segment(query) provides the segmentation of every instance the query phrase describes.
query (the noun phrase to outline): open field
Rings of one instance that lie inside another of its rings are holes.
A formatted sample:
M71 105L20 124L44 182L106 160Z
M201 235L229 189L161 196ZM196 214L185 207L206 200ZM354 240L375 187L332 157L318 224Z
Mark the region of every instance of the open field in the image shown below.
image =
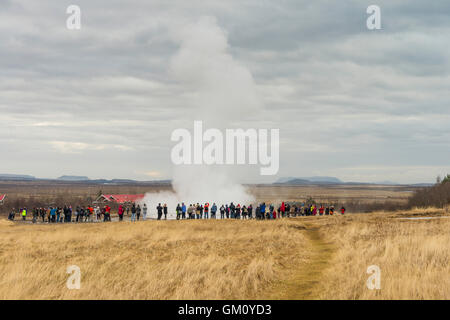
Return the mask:
M303 233L297 231L301 223L293 221L282 221L272 224L261 221L181 221L151 221L135 223L119 223L64 225L14 225L3 220L0 227L0 299L217 299L258 298L272 281L282 278L287 271L303 265L308 259L308 242ZM81 267L82 279L80 290L67 290L66 285L66 269L70 264Z
M318 217L302 217L272 221L197 220L191 221L160 221L60 225L30 225L16 224L2 220L0 224L0 299L256 299L450 299L450 213L443 209L423 209L397 213L384 212ZM68 290L65 285L67 278L66 267L74 264L80 266L82 274L80 290ZM370 290L366 288L367 268L371 265L378 265L381 270L381 290ZM436 218L427 220L403 220L398 217L429 216Z

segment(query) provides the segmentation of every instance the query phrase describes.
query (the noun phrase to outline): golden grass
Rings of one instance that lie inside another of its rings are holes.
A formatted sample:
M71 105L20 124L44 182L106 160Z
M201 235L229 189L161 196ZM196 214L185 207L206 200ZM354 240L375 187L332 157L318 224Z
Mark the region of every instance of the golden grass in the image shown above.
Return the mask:
M245 299L256 298L273 282L282 278L285 271L301 266L307 259L308 242L298 228L299 221L158 221L68 225L17 225L4 221L0 223L0 299ZM67 290L66 285L67 278L66 269L70 264L81 267L81 290Z
M303 217L273 221L158 221L65 225L33 225L15 224L5 220L0 220L0 299L259 299L263 298L278 299L450 299L450 222L448 210L429 208L396 213L387 212L315 217ZM68 290L66 286L68 265L79 265L82 273L81 290ZM378 265L381 269L381 290L370 290L365 286L369 275L366 271L369 265ZM397 218L425 215L442 218L430 220L405 220Z
M440 216L445 214L445 210L431 209L416 209L411 211L398 214L377 213L369 215L351 215L345 217L333 217L325 221L321 221L323 233L327 235L327 240L332 242L337 249L329 268L324 276L318 289L318 297L325 299L450 299L450 219L416 220L402 220L397 217L423 215ZM368 290L366 282L370 275L365 272L370 265L378 265L381 270L381 290Z

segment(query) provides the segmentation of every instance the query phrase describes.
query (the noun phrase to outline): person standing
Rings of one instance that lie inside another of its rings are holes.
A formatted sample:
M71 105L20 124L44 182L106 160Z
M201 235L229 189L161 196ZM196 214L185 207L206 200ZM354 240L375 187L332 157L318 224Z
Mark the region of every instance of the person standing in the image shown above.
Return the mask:
M188 219L193 219L194 207L192 204L190 204L187 211L188 215Z
M138 204L136 208L136 213L137 221L138 221L140 220L141 208L139 204Z
M243 204L242 211L242 217L243 219L247 219L247 213L248 215L247 209L248 208L244 205Z
M163 209L161 205L161 204L160 202L156 208L157 210L158 218L156 219L161 220L162 215L163 211Z
M36 223L37 219L39 215L39 209L35 207L34 209L33 207L33 217L32 222L35 223Z
M176 209L176 220L180 220L181 216L181 210L182 212L180 204L178 202Z
M25 209L24 207L22 210L22 217L23 221L26 221L27 211L26 207Z
M319 214L321 217L324 213L325 208L324 207L322 204L321 207L319 209Z
M136 221L136 207L134 202L131 208L131 221L134 222Z
M346 210L344 206L342 206L341 209L341 214L344 215L345 214L345 210Z
M8 220L13 221L14 221L15 215L15 208L13 208L9 214L8 216Z
M40 216L42 220L42 223L46 222L45 221L45 209L41 207L40 210Z
M147 213L148 209L145 203L144 203L142 211L143 211L143 219L145 222L147 215Z
M223 219L225 218L225 208L223 204L222 204L219 210L220 210L220 218Z
M118 209L118 213L119 221L123 221L124 209L122 205L120 205Z
M167 204L164 204L163 209L163 211L164 215L166 221L167 219L168 209Z
M66 204L63 209L63 213L64 217L63 220L66 224L67 223L68 215L68 208Z
M253 208L251 204L250 204L247 209L248 213L248 218L250 219L254 218L252 216L253 210Z
M217 206L214 202L213 205L211 208L211 218L217 219L216 218Z
M95 206L94 211L96 218L96 222L99 222L101 218L101 212L99 206Z
M182 218L183 220L186 219L186 206L183 201L182 206Z
M265 217L266 211L266 207L265 203L262 203L260 206L260 211L262 219L263 219L267 218Z
M200 219L200 205L201 204L197 203L195 212L196 214L196 219Z
M240 219L241 209L240 204L238 204L235 209L235 219Z
M204 217L205 219L209 219L209 203L205 203L204 208Z
M233 202L231 202L230 207L230 218L234 219L235 217L235 210L236 208Z
M56 213L57 209L52 207L51 206L50 214L51 218L51 222L54 223L56 222Z

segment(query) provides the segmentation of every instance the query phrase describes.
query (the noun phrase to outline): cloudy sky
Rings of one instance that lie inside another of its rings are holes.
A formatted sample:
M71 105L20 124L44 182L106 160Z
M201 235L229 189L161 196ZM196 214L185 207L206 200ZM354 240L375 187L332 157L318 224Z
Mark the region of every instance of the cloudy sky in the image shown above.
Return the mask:
M101 1L66 0L52 1L0 0L0 121L1 173L30 174L39 177L53 178L63 175L85 175L91 178L129 178L143 180L171 178L173 170L170 153L174 143L169 140L175 128L192 128L194 119L203 120L212 127L221 119L229 128L280 128L280 169L277 177L262 177L254 171L242 176L242 180L257 182L274 180L281 176L333 175L346 181L393 181L402 183L431 182L439 174L450 173L450 2L446 0L361 1L357 0L329 1L324 0L236 1L105 0ZM381 9L382 30L367 30L367 6L377 4ZM66 9L71 3L81 7L81 30L68 30Z

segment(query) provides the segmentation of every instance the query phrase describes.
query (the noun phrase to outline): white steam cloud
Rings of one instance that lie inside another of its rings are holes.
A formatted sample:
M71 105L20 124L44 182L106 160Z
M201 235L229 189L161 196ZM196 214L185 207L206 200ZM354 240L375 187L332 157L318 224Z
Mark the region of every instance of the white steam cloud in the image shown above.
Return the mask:
M172 34L180 47L178 51L172 58L170 68L171 75L194 97L191 108L190 118L185 120L185 128L192 128L194 120L202 120L207 127L223 129L232 127L237 119L241 121L246 119L257 111L261 104L253 77L247 68L234 59L228 51L229 48L226 31L219 27L214 17L202 17L195 23L186 25ZM242 185L236 182L238 173L236 166L192 165L175 167L173 173L173 186L175 193L167 193L147 194L144 200L153 212L158 203L167 203L172 218L177 204L183 202L187 205L196 203L215 202L219 207L223 204L233 202L247 205L255 200Z

